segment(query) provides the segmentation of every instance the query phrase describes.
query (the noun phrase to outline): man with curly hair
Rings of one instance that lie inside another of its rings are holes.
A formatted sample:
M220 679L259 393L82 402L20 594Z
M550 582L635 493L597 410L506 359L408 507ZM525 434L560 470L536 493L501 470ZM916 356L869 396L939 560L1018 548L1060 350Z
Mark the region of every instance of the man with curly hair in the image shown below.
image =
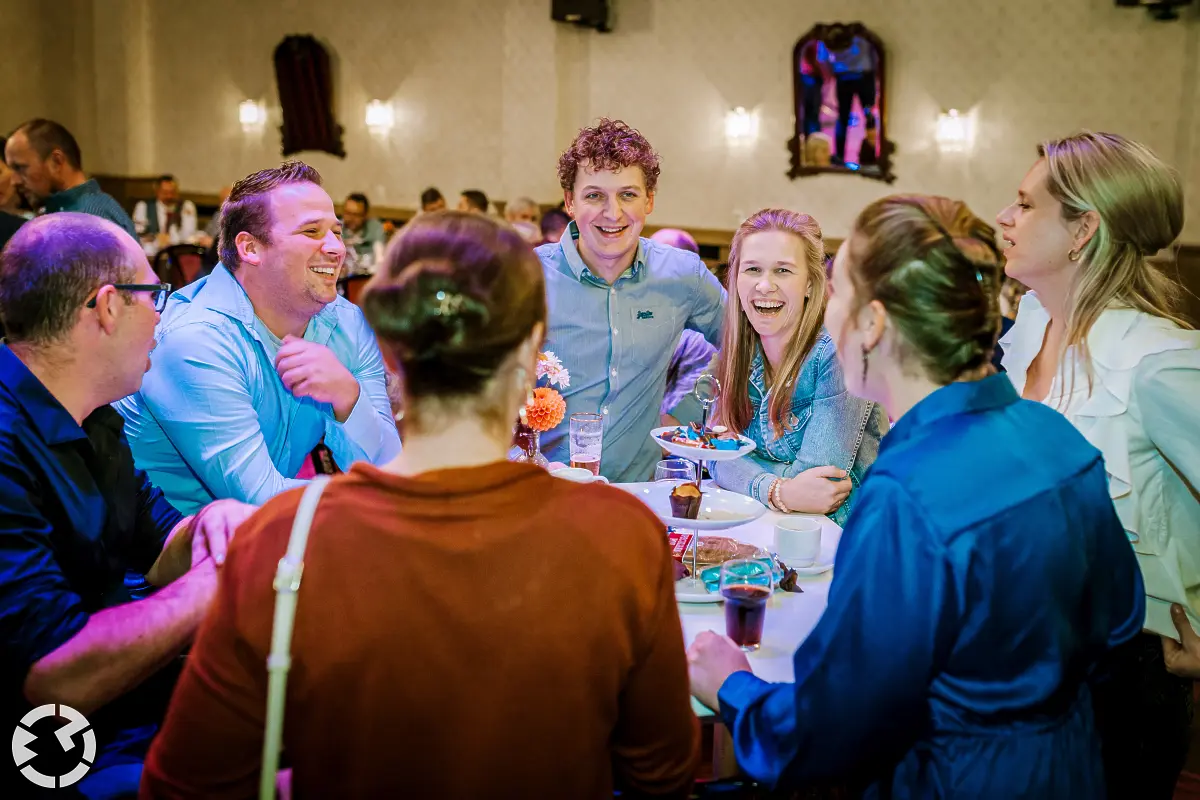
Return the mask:
M602 118L595 126L583 129L559 159L558 173L571 222L559 242L536 248L545 270L549 320L545 349L554 352L571 372L571 384L563 392L570 413L597 412L605 417L601 473L616 482L649 480L661 452L648 434L658 424L669 362L684 329L693 329L718 346L726 292L697 255L639 236L653 207L660 169L659 157L641 133L622 122ZM542 437L543 451L553 461L569 462L568 424L564 423Z

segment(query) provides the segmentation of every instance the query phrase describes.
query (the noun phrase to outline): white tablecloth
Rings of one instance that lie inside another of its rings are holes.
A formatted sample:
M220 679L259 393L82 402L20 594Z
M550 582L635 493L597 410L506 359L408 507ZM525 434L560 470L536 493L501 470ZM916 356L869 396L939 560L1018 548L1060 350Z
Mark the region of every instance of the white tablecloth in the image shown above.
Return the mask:
M754 673L765 680L773 682L790 682L794 679L793 656L799 645L813 629L825 609L832 575L831 571L815 576L801 576L798 582L804 593L776 591L769 602L761 648L747 655ZM724 607L722 603L678 603L685 643L688 647L700 632L710 630L725 634ZM757 520L731 530L700 534L726 536L772 550L775 522L786 515L769 511ZM827 518L822 517L822 550L820 563L826 563L834 558L842 529ZM710 717L715 714L693 698L693 706L698 716ZM648 484L625 484L629 488L637 488ZM685 555L685 563L691 563Z

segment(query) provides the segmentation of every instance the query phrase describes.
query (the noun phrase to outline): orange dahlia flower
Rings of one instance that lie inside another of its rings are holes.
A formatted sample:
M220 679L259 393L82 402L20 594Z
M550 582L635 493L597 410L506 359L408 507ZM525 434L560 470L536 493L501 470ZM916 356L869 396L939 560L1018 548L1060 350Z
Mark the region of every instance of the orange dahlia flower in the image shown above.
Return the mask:
M560 424L564 418L566 409L565 401L558 391L552 388L540 387L533 390L534 400L526 405L527 425L536 432L547 432Z

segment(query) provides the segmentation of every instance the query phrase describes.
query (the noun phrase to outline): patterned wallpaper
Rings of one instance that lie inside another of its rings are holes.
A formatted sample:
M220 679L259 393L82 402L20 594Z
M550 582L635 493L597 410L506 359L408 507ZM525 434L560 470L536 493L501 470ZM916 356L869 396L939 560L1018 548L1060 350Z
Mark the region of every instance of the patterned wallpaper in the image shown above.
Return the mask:
M270 53L286 34L315 32L335 53L338 113L349 155L345 160L312 154L333 195L365 190L377 204L412 206L423 187L436 184L449 196L464 188L480 188L496 197L558 197L554 160L578 127L601 115L620 117L640 128L663 154L664 169L654 223L729 229L760 206L783 205L813 213L831 236L843 235L857 210L877 196L898 191L934 192L964 198L985 219L1009 202L1041 139L1085 127L1113 130L1141 139L1186 172L1190 209L1186 241L1200 243L1200 65L1197 61L1200 8L1185 23L1157 24L1139 10L1115 8L1112 0L761 0L614 0L614 34L597 34L550 22L548 0L348 0L340 4L301 0L249 4L240 0L105 0L119 11L96 18L85 0L69 0L76 13L75 50L57 70L71 71L70 96L55 95L55 81L42 77L43 92L10 92L14 77L0 77L0 123L41 111L33 106L43 94L68 122L78 122L95 170L176 173L186 188L209 191L279 159L278 113ZM794 43L814 22L863 21L882 38L887 52L888 120L898 180L890 186L850 175L787 179L792 121L790 55ZM932 142L937 113L952 106L971 114L977 131L972 152L943 155ZM737 105L758 113L760 134L753 143L732 145L724 137L724 113ZM362 121L365 104L374 97L392 100L397 126L386 140L371 136ZM237 123L237 103L246 97L264 100L272 115L264 133L246 135ZM34 13L30 0L0 0Z

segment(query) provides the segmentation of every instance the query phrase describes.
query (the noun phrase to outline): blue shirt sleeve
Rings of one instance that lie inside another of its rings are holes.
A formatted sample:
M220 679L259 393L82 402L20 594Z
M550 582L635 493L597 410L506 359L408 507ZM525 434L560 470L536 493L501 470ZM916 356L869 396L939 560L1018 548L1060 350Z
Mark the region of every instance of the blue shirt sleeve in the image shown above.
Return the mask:
M953 644L959 600L951 564L906 490L886 475L875 475L862 489L863 494L839 544L839 561L824 615L794 655L795 684L770 684L744 671L731 676L719 691L720 713L732 733L738 763L750 775L773 786L841 774L854 764L866 763L912 745L924 718L928 683Z
M346 470L353 462L361 460L380 465L388 462L400 452L401 446L398 432L387 393L385 366L373 332L359 311L354 316L355 332L352 338L358 349L352 363L345 365L358 381L360 388L359 398L347 419L342 424L330 415L325 426L325 442L340 467Z
M250 370L256 368L220 329L205 330L202 335L186 335L199 329L188 325L160 338L154 353L155 368L146 373L141 390L142 400L198 479L215 498L231 498L258 505L285 490L301 486L306 482L283 476L273 462L258 419L247 377Z
M152 484L147 474L141 470L136 470L135 474L138 490L136 499L138 512L133 545L129 556L131 568L141 573L148 572L160 555L168 535L184 517L167 499L161 490Z
M20 463L8 451L0 453L0 560L0 640L3 644L0 672L8 686L21 686L33 665L76 635L86 625L89 615L84 609L82 598L72 590L54 555L51 524L38 510L32 500L33 487Z
M725 310L726 292L717 279L698 256L690 254L694 261L696 287L692 300L690 313L685 328L700 332L710 344L719 349L722 344L721 339Z

